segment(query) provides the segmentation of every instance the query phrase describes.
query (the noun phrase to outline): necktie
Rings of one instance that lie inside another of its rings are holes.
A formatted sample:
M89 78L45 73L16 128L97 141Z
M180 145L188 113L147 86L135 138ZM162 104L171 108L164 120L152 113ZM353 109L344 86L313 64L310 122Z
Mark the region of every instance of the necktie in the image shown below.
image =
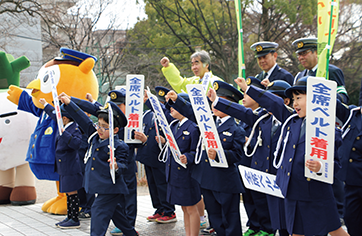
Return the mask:
M306 120L304 117L304 119L301 126L299 138L300 140L301 138L305 133L306 129L306 124L305 126L306 122Z
M273 137L279 126L277 121L276 120L272 120L274 121L271 123L273 123L271 131L271 137Z
M175 135L180 127L180 122L176 122L178 123L176 124L174 129L174 133Z
M265 79L268 75L268 73L264 72L264 76L263 79Z
M309 76L315 76L315 74L313 70L309 70L308 73Z
M221 119L217 118L216 123L216 127L218 128L221 124Z

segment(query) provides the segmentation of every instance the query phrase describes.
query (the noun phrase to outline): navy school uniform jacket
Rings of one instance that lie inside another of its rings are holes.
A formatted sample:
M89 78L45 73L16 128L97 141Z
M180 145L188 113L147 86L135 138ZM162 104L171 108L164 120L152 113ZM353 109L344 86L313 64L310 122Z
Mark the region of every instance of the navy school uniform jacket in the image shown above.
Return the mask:
M82 172L81 163L82 160L80 160L78 154L78 150L81 144L82 140L82 135L79 129L77 124L74 122L68 126L64 131L61 136L57 135L56 139L55 162L55 171L60 175L71 175ZM43 110L54 120L56 120L56 115L52 112L55 110L54 107L49 104L47 104Z
M218 103L213 107L240 120L246 124L250 127L253 127L257 120L261 119L258 123L254 131L254 134L252 138L254 144L258 143L247 150L248 154L250 154L256 149L251 161L251 167L254 169L269 173L275 174L276 170L273 166L273 162L274 152L278 139L280 132L280 128L277 128L272 137L273 116L264 109L259 109L255 112L251 109L237 103L234 103L222 98L219 98ZM258 137L260 138L260 142L258 142Z
M127 180L132 180L135 178L135 174L137 171L137 166L135 160L135 148L136 148L142 145L136 144L125 144L129 146L129 154L127 157L128 163L128 167L124 172L123 174ZM97 111L101 109L102 105L100 103L96 102L93 104L88 101L87 101L72 97L71 100L78 106L83 110L97 117ZM119 139L124 140L124 129L123 127L119 129L118 133L118 137Z
M281 165L277 172L277 176L276 181L282 192L285 197L296 200L310 201L327 199L334 195L331 185L326 183L304 177L305 158L304 160L305 150L305 133L299 138L303 118L299 118L298 116L294 116L286 125L283 134L283 140L285 140L286 135L289 134L284 152L284 157ZM290 110L284 105L283 99L269 92L266 92L251 85L247 91L247 94L262 106L272 113L276 118L284 123L291 114ZM337 150L341 143L341 137L340 132L336 129L335 139L334 168L335 174L340 168Z
M294 79L293 75L284 69L279 67L278 64L276 66L269 77L268 78L269 81L271 82L275 80L283 80L290 84L291 86L293 85L293 81ZM263 76L264 73L262 72L255 77L259 79L260 80L262 80Z
M155 123L153 123L157 120L154 114L151 110L146 110L143 116L143 132L147 137L148 138L144 145L138 148L136 156L136 160L148 166L156 168L165 168L165 163L158 160L158 157L161 151L157 142L155 138L157 134L156 131ZM162 136L162 130L160 126L158 126L160 136L161 134Z
M211 167L207 156L206 149L204 151L203 145L199 145L197 152L197 154L201 154L200 162L196 165L192 172L192 177L198 181L201 187L209 190L227 193L239 193L244 192L244 188L242 184L239 172L235 163L241 160L242 156L243 148L245 141L245 131L238 125L236 123L234 119L230 117L217 128L221 143L223 147L229 167L227 168ZM193 112L191 104L187 102L182 98L178 97L175 103L171 103L173 108L174 108L186 117L193 121L196 121Z
M199 140L200 133L198 127L193 121L187 120L180 127L176 132L177 133L173 132L176 141L181 153L187 157L187 168L184 168L174 161L174 158L170 150L168 158L166 162L166 181L170 184L174 186L185 188L194 188L199 186L195 181L191 179L191 172L193 167L197 145ZM178 119L170 125L171 130L176 130L176 126L179 124Z
M337 177L349 185L358 186L362 186L362 121L361 108L353 105L351 106L344 106L341 102L337 100L337 116L344 124L342 131L343 142L341 146L338 151L339 155L340 155L342 168L337 175Z
M86 156L88 159L86 163L84 179L84 187L86 192L90 194L128 194L129 192L123 177L123 173L127 168L128 146L124 142L119 140L116 134L114 139L115 155L116 161L119 169L116 173L116 179L115 184L113 184L110 173L110 168L108 160L109 158L109 140L107 139L100 142L100 140L93 123L89 118L72 100L69 105L65 106L66 110L79 125L88 137L89 147Z

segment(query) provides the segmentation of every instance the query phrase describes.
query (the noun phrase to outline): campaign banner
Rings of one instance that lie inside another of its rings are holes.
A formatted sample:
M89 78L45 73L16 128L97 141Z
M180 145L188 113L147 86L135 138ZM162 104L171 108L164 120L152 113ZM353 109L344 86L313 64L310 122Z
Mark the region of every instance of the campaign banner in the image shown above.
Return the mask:
M162 129L167 141L173 157L176 162L183 167L187 169L186 164L183 164L180 159L181 153L178 146L167 120L165 116L159 101L157 97L151 93L148 88L147 94L155 115L156 115L157 120L159 121L159 125Z
M59 135L62 135L62 131L64 127L61 113L59 100L56 85L57 85L59 81L60 75L59 67L55 66L57 67L54 67L54 70L50 70L49 72L51 84L51 88L52 92L53 100L55 111L57 122L58 127Z
M211 72L206 72L203 77L202 82L202 87L205 92L206 95L207 92L209 87L212 87L214 81L213 80L211 77Z
M126 84L126 96L125 100L126 108L126 115L128 122L127 126L124 129L124 142L129 143L136 143L140 144L143 141L134 138L134 131L143 132L142 128L143 120L143 105L144 103L143 99L144 95L144 75L127 75Z
M326 80L321 77L309 77L307 84L307 109L306 113L305 154L305 161L310 160L316 160L320 162L322 166L321 171L317 173L311 171L305 166L305 177L332 184L333 183L334 169L334 153L335 131L336 98L336 91L337 85L335 81Z
M239 165L238 168L239 168L239 172L241 176L245 187L252 190L264 193L278 197L283 198L284 198L279 187L276 183L276 176L271 174L250 168L245 166Z
M107 104L108 108L109 126L109 146L110 150L109 155L111 167L110 168L110 173L112 180L113 184L115 184L115 179L114 154L114 126L113 111L111 106L108 102Z
M210 165L214 167L228 168L228 164L218 133L205 93L202 85L196 84L187 84L186 87L192 106L203 140L203 147L205 147L207 152L211 148L216 150L218 157L218 161L209 158Z

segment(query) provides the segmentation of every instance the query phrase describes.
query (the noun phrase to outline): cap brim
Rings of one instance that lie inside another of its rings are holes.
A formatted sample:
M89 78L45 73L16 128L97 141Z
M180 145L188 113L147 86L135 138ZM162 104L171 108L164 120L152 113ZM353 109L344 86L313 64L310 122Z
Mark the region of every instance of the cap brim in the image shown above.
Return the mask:
M295 86L291 87L285 90L285 96L292 99L293 96L292 95L293 91L297 90L302 91L306 91L306 86Z

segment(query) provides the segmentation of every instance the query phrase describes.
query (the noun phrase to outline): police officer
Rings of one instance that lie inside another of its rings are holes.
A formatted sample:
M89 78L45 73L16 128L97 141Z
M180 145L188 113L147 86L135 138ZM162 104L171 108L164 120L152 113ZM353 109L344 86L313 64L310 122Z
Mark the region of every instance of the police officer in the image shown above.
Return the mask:
M266 42L259 42L252 44L251 48L255 53L259 67L262 69L262 72L255 77L260 80L265 87L271 82L275 80L283 80L287 82L292 86L293 80L293 76L289 72L282 68L280 68L276 62L278 54L276 51L278 47L278 43L265 41Z
M297 74L295 77L294 84L299 78L310 75L311 76L316 76L318 65L318 53L317 55L318 39L316 38L301 38L296 40L292 44L296 50L297 57L299 61L305 69ZM337 82L337 96L340 101L344 103L348 103L349 99L345 86L344 75L341 69L333 65L329 64L329 79Z

